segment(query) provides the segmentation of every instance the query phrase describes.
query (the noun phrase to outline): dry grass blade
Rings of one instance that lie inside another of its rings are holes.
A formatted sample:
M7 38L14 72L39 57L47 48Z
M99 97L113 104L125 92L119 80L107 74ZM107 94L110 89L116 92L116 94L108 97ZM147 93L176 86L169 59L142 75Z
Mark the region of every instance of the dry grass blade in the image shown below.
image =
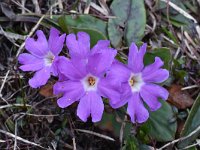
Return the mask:
M40 145L35 143L22 138L13 134L6 131L0 129L0 133L2 133L10 137L15 138L18 140L23 142L29 144L39 147L43 149L48 149Z
M109 14L107 11L96 4L92 2L90 4L91 8L92 7L101 13L106 16L110 15ZM87 0L81 0L86 3L87 3Z
M0 106L0 110L1 109L12 107L24 107L24 105L25 104L10 104L6 105ZM27 107L28 105L28 107L32 106L27 104L25 106Z
M10 32L8 32L4 31L2 27L0 25L0 34L3 35L9 39L13 39L16 40L20 39L21 40L25 40L25 37L27 37L19 34L18 34Z
M2 94L1 93L3 89L6 82L8 76L10 72L10 70L7 71L2 84L0 88L0 98L4 99L2 100L7 103L8 105L9 103L3 98L2 98Z
M190 145L182 149L183 150L188 150L188 149L198 145L200 145L200 140L197 140L197 143Z
M0 143L5 143L6 141L0 139Z
M81 132L86 133L97 136L98 137L106 139L111 141L115 141L116 140L108 136L97 133L92 131L80 129L74 129L77 131Z
M195 22L193 23L198 23L196 19L188 13L173 3L168 0L160 0L168 4L177 11L184 16L189 19L193 20ZM200 39L200 29L199 25L196 25L196 30L199 36Z

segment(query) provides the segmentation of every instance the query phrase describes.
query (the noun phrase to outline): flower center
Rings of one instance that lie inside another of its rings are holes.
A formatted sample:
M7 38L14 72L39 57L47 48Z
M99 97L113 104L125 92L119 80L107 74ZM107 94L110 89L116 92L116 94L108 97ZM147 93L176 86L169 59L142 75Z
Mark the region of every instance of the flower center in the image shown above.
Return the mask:
M129 79L130 86L132 86L133 87L136 82L137 82L134 77L131 77L130 81Z
M87 91L96 91L97 89L98 80L99 80L97 77L90 74L86 75L81 81L81 82L86 92Z
M132 72L128 81L131 88L132 92L136 92L140 91L140 90L142 86L143 84L144 86L144 83L142 77L140 73L138 74L134 74Z
M55 57L51 52L47 52L49 53L45 56L44 61L46 66L51 66L55 58Z
M88 83L91 87L92 86L95 84L95 78L91 77L88 77Z

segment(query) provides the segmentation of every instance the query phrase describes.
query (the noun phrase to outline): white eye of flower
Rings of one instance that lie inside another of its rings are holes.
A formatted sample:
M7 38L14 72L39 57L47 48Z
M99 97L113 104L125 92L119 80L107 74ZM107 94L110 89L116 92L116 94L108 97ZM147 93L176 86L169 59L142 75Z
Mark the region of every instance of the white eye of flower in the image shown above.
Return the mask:
M55 57L52 52L48 52L48 53L44 58L44 62L46 66L51 66L55 58Z
M144 85L143 79L142 78L141 73L135 74L131 73L130 77L128 81L130 86L132 90L132 92L136 92L140 91L140 90L142 86L143 85Z
M81 82L86 92L87 91L96 91L97 89L97 87L99 79L96 77L90 74L89 74L81 80Z

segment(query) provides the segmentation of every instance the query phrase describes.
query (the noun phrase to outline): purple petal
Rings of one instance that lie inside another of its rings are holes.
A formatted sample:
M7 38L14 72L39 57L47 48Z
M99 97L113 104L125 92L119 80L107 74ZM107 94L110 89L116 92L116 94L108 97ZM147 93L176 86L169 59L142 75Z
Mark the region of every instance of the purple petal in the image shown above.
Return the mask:
M90 115L91 113L92 120L93 122L97 122L101 120L104 108L103 102L100 96L95 92L89 92L87 93L86 93L84 97L82 97L79 103L77 111L77 114L80 119L85 122L87 121L87 119Z
M34 74L33 79L32 77L29 81L29 85L33 88L36 88L46 84L48 80L50 77L50 68L48 67L46 67L38 71Z
M69 81L58 82L54 85L53 90L53 91L55 95L70 92L68 93L73 93L73 92L78 94L79 96L83 96L84 92L84 90L82 85L79 81L75 81L67 80Z
M79 104L78 105L77 111L77 115L82 121L86 122L88 117L90 116L91 102L90 98L88 94L87 95L85 94L80 100Z
M144 74L148 75L157 70L164 65L163 61L158 57L155 57L155 59L154 63L147 66L146 66L142 72L142 74Z
M59 36L60 33L58 29L57 31L57 29L52 27L50 31L50 34L48 42L49 46L49 50L56 56L59 54L63 47L63 45L65 38L66 34L61 34L63 35Z
M41 30L38 30L36 33L38 38L36 39L38 40L36 40L32 38L30 38L26 39L25 44L25 48L32 54L36 56L41 58L42 57L47 54L49 50L48 47L48 43L46 38L44 34Z
M44 60L36 57L32 55L27 53L22 53L24 54L20 54L18 58L19 63L24 64L18 68L22 69L20 70L27 71L36 71L42 69L44 65Z
M83 87L80 82L76 82L68 80L69 81L62 82L58 82L54 85L53 90L54 90L54 94L64 93L63 97L59 99L58 98L57 104L58 102L59 107L64 108L70 105L74 102L80 99L85 93L84 89L83 88Z
M70 79L66 77L66 76L59 72L58 75L58 79L59 77L58 81L60 81L60 82L69 80Z
M145 54L146 52L146 48L147 46L148 45L144 44L141 46L139 52L137 46L136 47L135 43L132 43L129 49L128 62L129 69L130 67L134 73L138 73L141 72L144 67L143 60Z
M124 106L132 96L132 92L130 87L128 83L122 83L121 86L121 93L120 100L110 105L114 108L118 108Z
M58 76L59 71L58 70L58 65L59 59L62 57L58 56L55 56L54 60L51 66L50 67L50 72L51 72L53 76Z
M91 106L90 96L87 94L85 94L80 100L79 104L78 105L77 111L77 115L82 121L86 122L88 117L90 116L90 112Z
M131 72L125 65L120 62L116 60L112 63L111 67L107 73L107 77L111 78L116 81L114 81L115 83L119 82L123 82L128 81L128 80L130 76Z
M111 80L113 79L106 78L102 78L104 79L100 79L98 85L98 91L100 94L102 96L106 98L109 98L110 105L113 106L114 106L114 104L120 101L120 95L121 97L120 91L120 87Z
M73 59L73 57L86 58L90 50L90 38L88 34L84 32L78 32L77 37L77 39L75 34L71 34L67 35L66 40L66 44L69 50L70 55Z
M91 103L91 112L92 122L97 122L101 120L103 114L104 108L104 106L102 98L95 92L89 92L88 95L90 95Z
M151 111L155 111L161 107L161 103L159 102L157 97L155 95L151 94L151 91L149 91L144 88L142 88L140 92L141 97L142 97L145 102L149 107L151 110Z
M156 97L162 98L163 100L167 100L168 96L169 96L169 92L164 88L158 85L154 84L147 84L143 85L142 89L143 89L150 92L150 93Z
M97 76L99 76L103 74L109 69L112 64L114 60L115 55L116 57L117 52L116 50L110 49L108 47L107 52L98 53L93 55L90 55L88 59L88 63L87 67L89 72Z
M63 94L65 91L65 86L66 88L67 81L62 81L64 82L56 82L53 87L53 93L54 95Z
M50 68L50 72L51 72L53 76L58 76L58 68L56 64L54 63L53 62Z
M68 78L63 74L62 74L59 69L60 63L59 65L60 58L62 61L62 59L66 60L65 59L69 60L68 59L64 57L63 59L63 56L56 56L54 61L51 67L51 71L54 76L58 76L60 82L61 81L65 81L69 79L70 78Z
M71 61L74 67L77 68L78 68L79 71L84 77L87 73L86 67L88 60L88 59L81 58L75 57L74 57L70 59L72 60Z
M142 101L138 92L134 93L133 93L132 97L129 99L128 104L127 111L131 118L131 120L134 124L136 122L141 123L145 122L149 118L149 114L147 110L144 106Z
M96 45L92 48L91 53L92 54L99 53L103 52L101 51L109 47L110 43L110 41L108 40L99 40Z
M158 69L158 70L151 72L153 73L147 74L142 74L142 77L145 82L155 83L159 83L163 82L168 79L169 75L169 71L165 69Z
M69 98L69 95L63 95L63 97L59 98L57 101L58 106L61 108L65 108L69 106L75 102L77 100Z
M66 57L61 56L59 60L59 62L57 62L58 66L58 69L60 73L61 73L68 78L72 80L77 80L82 78L83 77L85 76L78 70L80 68L76 68L69 59L65 58Z

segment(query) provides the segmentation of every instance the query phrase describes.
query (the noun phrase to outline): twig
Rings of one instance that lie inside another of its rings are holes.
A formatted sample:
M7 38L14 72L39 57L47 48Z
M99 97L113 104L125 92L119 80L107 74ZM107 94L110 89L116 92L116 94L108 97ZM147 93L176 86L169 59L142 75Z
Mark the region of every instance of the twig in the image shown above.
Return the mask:
M77 150L76 146L76 142L74 137L72 138L73 144L73 150Z
M195 60L197 60L197 56L195 55L192 49L189 45L187 40L185 39L183 40L189 52L186 51L187 55L191 58Z
M184 137L182 137L173 141L166 144L157 150L162 150L167 147L173 145L178 142L181 141L188 139L190 137L200 130L200 126L198 126L195 130L188 135Z
M199 85L191 85L193 86L189 86L181 88L181 90L186 90L194 88L196 88L200 87Z
M98 0L101 7L108 15L109 13L109 8L106 3L106 0Z
M24 107L24 104L10 104L6 105L0 106L0 110L1 109L12 107ZM26 104L26 106L31 107L31 105Z
M38 0L32 0L33 3L35 7L35 12L39 14L41 14L41 11L39 5Z
M0 133L2 133L13 138L17 138L16 139L25 143L33 145L39 147L43 149L48 149L40 145L35 143L22 138L13 134L6 131L0 129Z
M91 2L90 5L92 7L104 15L107 16L110 14L105 10L93 2ZM86 0L81 0L86 3L88 1Z
M90 9L90 1L88 5L87 3L84 10L84 14L88 14Z
M61 114L57 114L47 115L40 115L36 114L24 113L20 113L18 114L31 116L38 117L48 117L59 116Z
M77 131L90 134L94 135L98 137L106 139L111 141L115 141L116 140L108 136L97 133L92 131L81 129L74 129Z
M18 34L10 32L5 32L1 26L0 27L0 34L3 35L8 38L16 40L21 39L21 40L25 40L25 37L27 37L19 34Z
M174 56L174 59L178 59L177 58L180 52L181 48L179 46Z
M17 5L22 8L22 14L26 12L24 11L25 9L28 13L32 13L33 12L28 9L24 7L24 5L25 1L22 1L22 4L19 3L15 0L10 0Z
M25 8L24 10L25 6L26 0L21 0L22 10L22 14L26 13L25 12Z
M6 141L0 139L0 143L5 143Z
M14 136L15 140L14 145L14 150L16 150L17 144L17 137L16 139L17 135L17 119L15 122L15 138Z
M63 12L63 7L62 0L58 0L58 5L61 13L62 10Z

